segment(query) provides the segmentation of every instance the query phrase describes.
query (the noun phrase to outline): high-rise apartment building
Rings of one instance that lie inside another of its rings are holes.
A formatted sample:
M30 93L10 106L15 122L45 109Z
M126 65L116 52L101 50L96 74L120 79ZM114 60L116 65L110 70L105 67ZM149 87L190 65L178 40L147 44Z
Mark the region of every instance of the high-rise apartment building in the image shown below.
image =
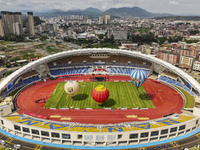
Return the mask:
M103 22L104 18L105 17L101 16L99 18L99 24L103 24L104 20Z
M110 20L111 16L110 15L106 15L104 16L105 18L104 17L105 24L110 24Z
M17 22L13 24L14 33L18 35L20 35L20 24Z
M13 25L14 21L12 18L11 12L3 11L1 12L2 16L2 21L4 32L5 34L14 33L13 29Z
M28 17L27 28L27 32L31 35L35 35L34 23L33 12L28 12Z
M13 12L3 11L1 12L2 16L2 22L4 33L5 34L11 34L9 33L15 34L19 34L17 35L23 34L23 26L21 14L20 12Z
M23 34L23 25L22 16L20 12L18 12L14 14L14 19L16 24L17 23L19 27L19 34Z
M1 16L0 19L0 36L3 37L4 35L4 33L2 21Z
M111 19L110 15L103 15L105 16L100 16L99 19L99 24L109 24L110 22L110 17Z
M179 63L179 61L180 55L176 53L174 53L171 51L159 51L157 54L157 56L158 58L170 63L174 65L178 65Z

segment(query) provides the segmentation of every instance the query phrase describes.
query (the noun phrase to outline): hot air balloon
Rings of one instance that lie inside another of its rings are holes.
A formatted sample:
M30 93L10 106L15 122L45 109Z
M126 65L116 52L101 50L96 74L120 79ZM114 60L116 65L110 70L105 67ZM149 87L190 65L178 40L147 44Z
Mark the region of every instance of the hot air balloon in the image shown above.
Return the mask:
M136 69L132 71L131 75L132 83L138 88L145 82L147 78L147 74L142 70L138 69Z
M73 97L78 93L79 89L79 84L75 81L69 81L65 84L64 88L67 94L71 97Z
M100 105L104 102L109 98L109 92L107 88L102 85L98 85L98 86L94 88L91 95L94 100Z

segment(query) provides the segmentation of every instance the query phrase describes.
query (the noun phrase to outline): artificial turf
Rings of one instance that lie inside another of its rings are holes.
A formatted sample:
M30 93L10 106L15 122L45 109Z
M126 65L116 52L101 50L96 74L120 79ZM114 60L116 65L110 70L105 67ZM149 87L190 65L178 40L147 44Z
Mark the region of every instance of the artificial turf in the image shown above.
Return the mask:
M80 109L91 108L95 109L110 108L114 109L121 108L125 108L129 109L134 108L154 108L154 105L150 98L143 87L142 86L138 89L130 82L79 82L79 86L80 86L78 94L72 99L69 95L68 96L64 90L64 88L65 82L59 82L57 86L54 91L51 95L45 106L45 108L80 108ZM99 85L104 85L109 91L110 95L108 100L101 105L98 105L93 99L91 95L92 89Z
M193 96L183 89L176 86L175 87L177 88L183 93L186 99L185 106L183 107L188 108L194 108L195 104L195 100L194 96Z

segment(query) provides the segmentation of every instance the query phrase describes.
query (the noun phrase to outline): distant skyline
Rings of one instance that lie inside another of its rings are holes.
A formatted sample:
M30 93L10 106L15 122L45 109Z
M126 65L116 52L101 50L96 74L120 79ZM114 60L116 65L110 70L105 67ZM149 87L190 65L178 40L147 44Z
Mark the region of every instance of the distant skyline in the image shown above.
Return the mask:
M25 10L32 11L45 11L54 9L67 10L80 9L84 9L90 7L98 8L98 9L102 10L106 10L110 8L128 7L132 7L137 6L142 8L150 12L156 13L160 13L181 14L193 14L200 15L200 11L199 7L200 5L200 1L198 0L33 0L0 0L0 11L5 11L3 10L12 11L21 11Z

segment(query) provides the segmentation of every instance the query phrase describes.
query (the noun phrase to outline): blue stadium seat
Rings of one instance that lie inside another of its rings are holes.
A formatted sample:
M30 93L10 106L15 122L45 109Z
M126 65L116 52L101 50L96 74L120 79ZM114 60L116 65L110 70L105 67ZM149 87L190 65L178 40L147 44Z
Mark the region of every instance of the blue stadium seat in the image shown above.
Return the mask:
M50 70L50 73L54 76L65 75L76 74L87 73L91 72L91 68L87 67L84 67L80 68L67 68L61 69L57 68L57 69Z
M159 79L160 80L164 81L176 86L181 88L188 92L190 95L195 96L195 94L185 85L184 85L181 83L170 78L168 78L164 76L160 76Z
M7 96L13 91L23 86L34 82L40 80L39 76L37 75L38 76L34 76L26 79L22 81L17 83L18 84L14 84L6 93L6 97Z
M108 67L107 70L109 73L119 74L123 74L130 75L135 68L131 68L119 67ZM142 70L148 75L149 74L149 70L143 70L141 67L141 71Z

